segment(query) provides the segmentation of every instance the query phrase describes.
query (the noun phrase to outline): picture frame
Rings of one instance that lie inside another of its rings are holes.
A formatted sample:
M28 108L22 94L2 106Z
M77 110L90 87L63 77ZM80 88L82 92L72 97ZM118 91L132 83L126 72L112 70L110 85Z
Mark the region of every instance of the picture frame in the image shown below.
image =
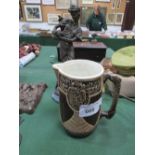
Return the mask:
M124 14L125 13L109 13L107 16L107 24L112 25L122 25Z
M93 4L93 0L82 0L82 4Z
M108 25L114 25L115 23L116 18L116 14L114 13L111 13L107 14L107 20L106 20Z
M116 13L115 22L116 25L122 25L124 14L125 13Z
M55 0L42 0L42 5L55 5Z
M33 22L41 22L42 20L41 6L39 5L24 5L25 15L26 21Z
M112 0L112 9L113 11L116 7L116 0Z
M121 5L121 0L117 0L116 4L116 8L119 9Z
M96 2L103 2L108 3L112 1L110 0L96 0Z
M79 5L79 0L70 0L70 5L80 6Z
M22 21L24 17L23 14L22 5L20 1L19 2L19 20Z
M26 3L29 4L40 4L41 2L41 0L26 0Z
M70 7L70 0L56 0L56 9L69 9Z
M112 9L119 9L121 6L121 0L112 0Z
M60 18L58 16L60 15L61 17L61 14L48 13L47 16L47 20L49 25L55 25L59 23L58 19Z

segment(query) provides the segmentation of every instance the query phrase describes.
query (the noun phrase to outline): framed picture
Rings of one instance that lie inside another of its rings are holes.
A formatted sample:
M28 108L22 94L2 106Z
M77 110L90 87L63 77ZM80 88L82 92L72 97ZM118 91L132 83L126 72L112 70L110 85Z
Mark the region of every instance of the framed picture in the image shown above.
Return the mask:
M70 13L63 13L63 18L72 19L72 17Z
M41 0L26 0L26 3L33 4L40 4L41 2Z
M93 0L82 0L82 4L93 4Z
M70 0L56 0L56 9L69 9L70 7Z
M116 5L116 0L112 0L112 9L115 9Z
M70 0L70 5L80 6L79 5L79 0Z
M89 17L93 12L94 8L93 10L93 7L89 7L83 6L81 10L81 20L80 21L81 25L86 25L86 22ZM100 11L105 15L106 18L107 7L100 7Z
M110 2L112 0L96 0L96 2Z
M121 0L112 0L112 9L116 9L115 8L119 9L121 5Z
M42 20L41 8L40 5L24 5L25 13L26 21L28 21L41 22Z
M22 6L20 1L19 3L19 20L21 20L22 21L24 16L23 15Z
M53 24L54 25L59 23L58 19L60 18L58 16L61 14L57 14L49 13L47 14L48 24L52 24L51 25Z
M42 0L42 4L45 5L54 5L55 4L54 0Z
M116 4L116 8L119 9L121 5L121 0L117 0Z
M107 24L118 25L122 25L124 13L111 13L107 15Z
M116 13L115 22L116 25L122 25L124 14L125 13Z
M107 24L112 25L110 24L114 25L115 23L116 18L116 14L115 13L111 13L107 15Z

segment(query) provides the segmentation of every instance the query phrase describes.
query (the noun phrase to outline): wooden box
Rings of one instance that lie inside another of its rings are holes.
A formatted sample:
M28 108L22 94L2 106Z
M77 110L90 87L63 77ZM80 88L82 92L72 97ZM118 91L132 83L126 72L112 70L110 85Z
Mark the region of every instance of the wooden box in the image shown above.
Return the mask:
M75 59L86 59L95 61L100 62L105 56L107 47L106 46L106 45L101 42L73 42L74 51ZM62 61L60 59L60 45L59 43L57 47L58 57L58 61Z

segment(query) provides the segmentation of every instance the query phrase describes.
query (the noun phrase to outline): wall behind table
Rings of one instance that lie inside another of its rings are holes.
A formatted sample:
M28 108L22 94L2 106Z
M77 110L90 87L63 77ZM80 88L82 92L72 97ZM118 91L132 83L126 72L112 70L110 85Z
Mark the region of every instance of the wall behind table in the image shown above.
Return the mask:
M93 7L94 4L98 4L101 7L107 7L107 14L110 13L116 13L116 12L120 13L124 13L125 10L126 0L121 0L121 4L120 8L116 9L112 9L112 1L114 0L111 0L111 2L106 2L108 3L102 2L96 2L96 0L94 0L94 3L92 4L82 4L82 0L78 1L80 2L80 7L84 6ZM47 14L50 13L59 14L63 16L63 13L68 13L68 10L66 9L56 9L56 1L54 5L48 5L36 4L41 6L43 21L41 22L47 22ZM24 17L22 21L26 21L24 9L24 5L26 4L26 0L22 0L24 1L21 1L22 10ZM34 4L29 4L32 5Z

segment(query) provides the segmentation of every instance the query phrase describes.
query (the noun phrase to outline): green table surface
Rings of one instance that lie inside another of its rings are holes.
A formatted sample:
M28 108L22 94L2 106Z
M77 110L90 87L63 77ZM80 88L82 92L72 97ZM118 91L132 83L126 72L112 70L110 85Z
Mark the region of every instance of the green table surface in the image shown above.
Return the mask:
M49 36L36 36L28 35L30 36L24 35L20 35L19 40L20 43L24 42L29 43L36 43L46 46L56 46L59 42L59 41L57 38L53 38ZM135 45L135 39L129 39L113 38L106 38L96 37L97 41L102 42L109 47L116 51L117 50L123 47L128 46Z
M19 148L20 155L134 155L135 153L135 104L121 97L118 102L117 111L114 117L110 120L103 118L100 121L97 127L91 135L87 137L83 138L74 138L68 135L64 130L60 122L59 108L59 104L51 99L51 94L55 87L56 79L54 72L52 68L52 63L57 62L57 54L55 46L42 46L41 52L39 56L33 61L29 64L20 70L19 74L20 78L20 82L27 83L36 83L45 82L48 86L38 106L35 111L32 115L22 114L22 118L24 121L20 126L20 132L22 135L22 142ZM111 103L112 97L108 94L104 94L102 107L107 110ZM51 54L55 58L50 58Z

